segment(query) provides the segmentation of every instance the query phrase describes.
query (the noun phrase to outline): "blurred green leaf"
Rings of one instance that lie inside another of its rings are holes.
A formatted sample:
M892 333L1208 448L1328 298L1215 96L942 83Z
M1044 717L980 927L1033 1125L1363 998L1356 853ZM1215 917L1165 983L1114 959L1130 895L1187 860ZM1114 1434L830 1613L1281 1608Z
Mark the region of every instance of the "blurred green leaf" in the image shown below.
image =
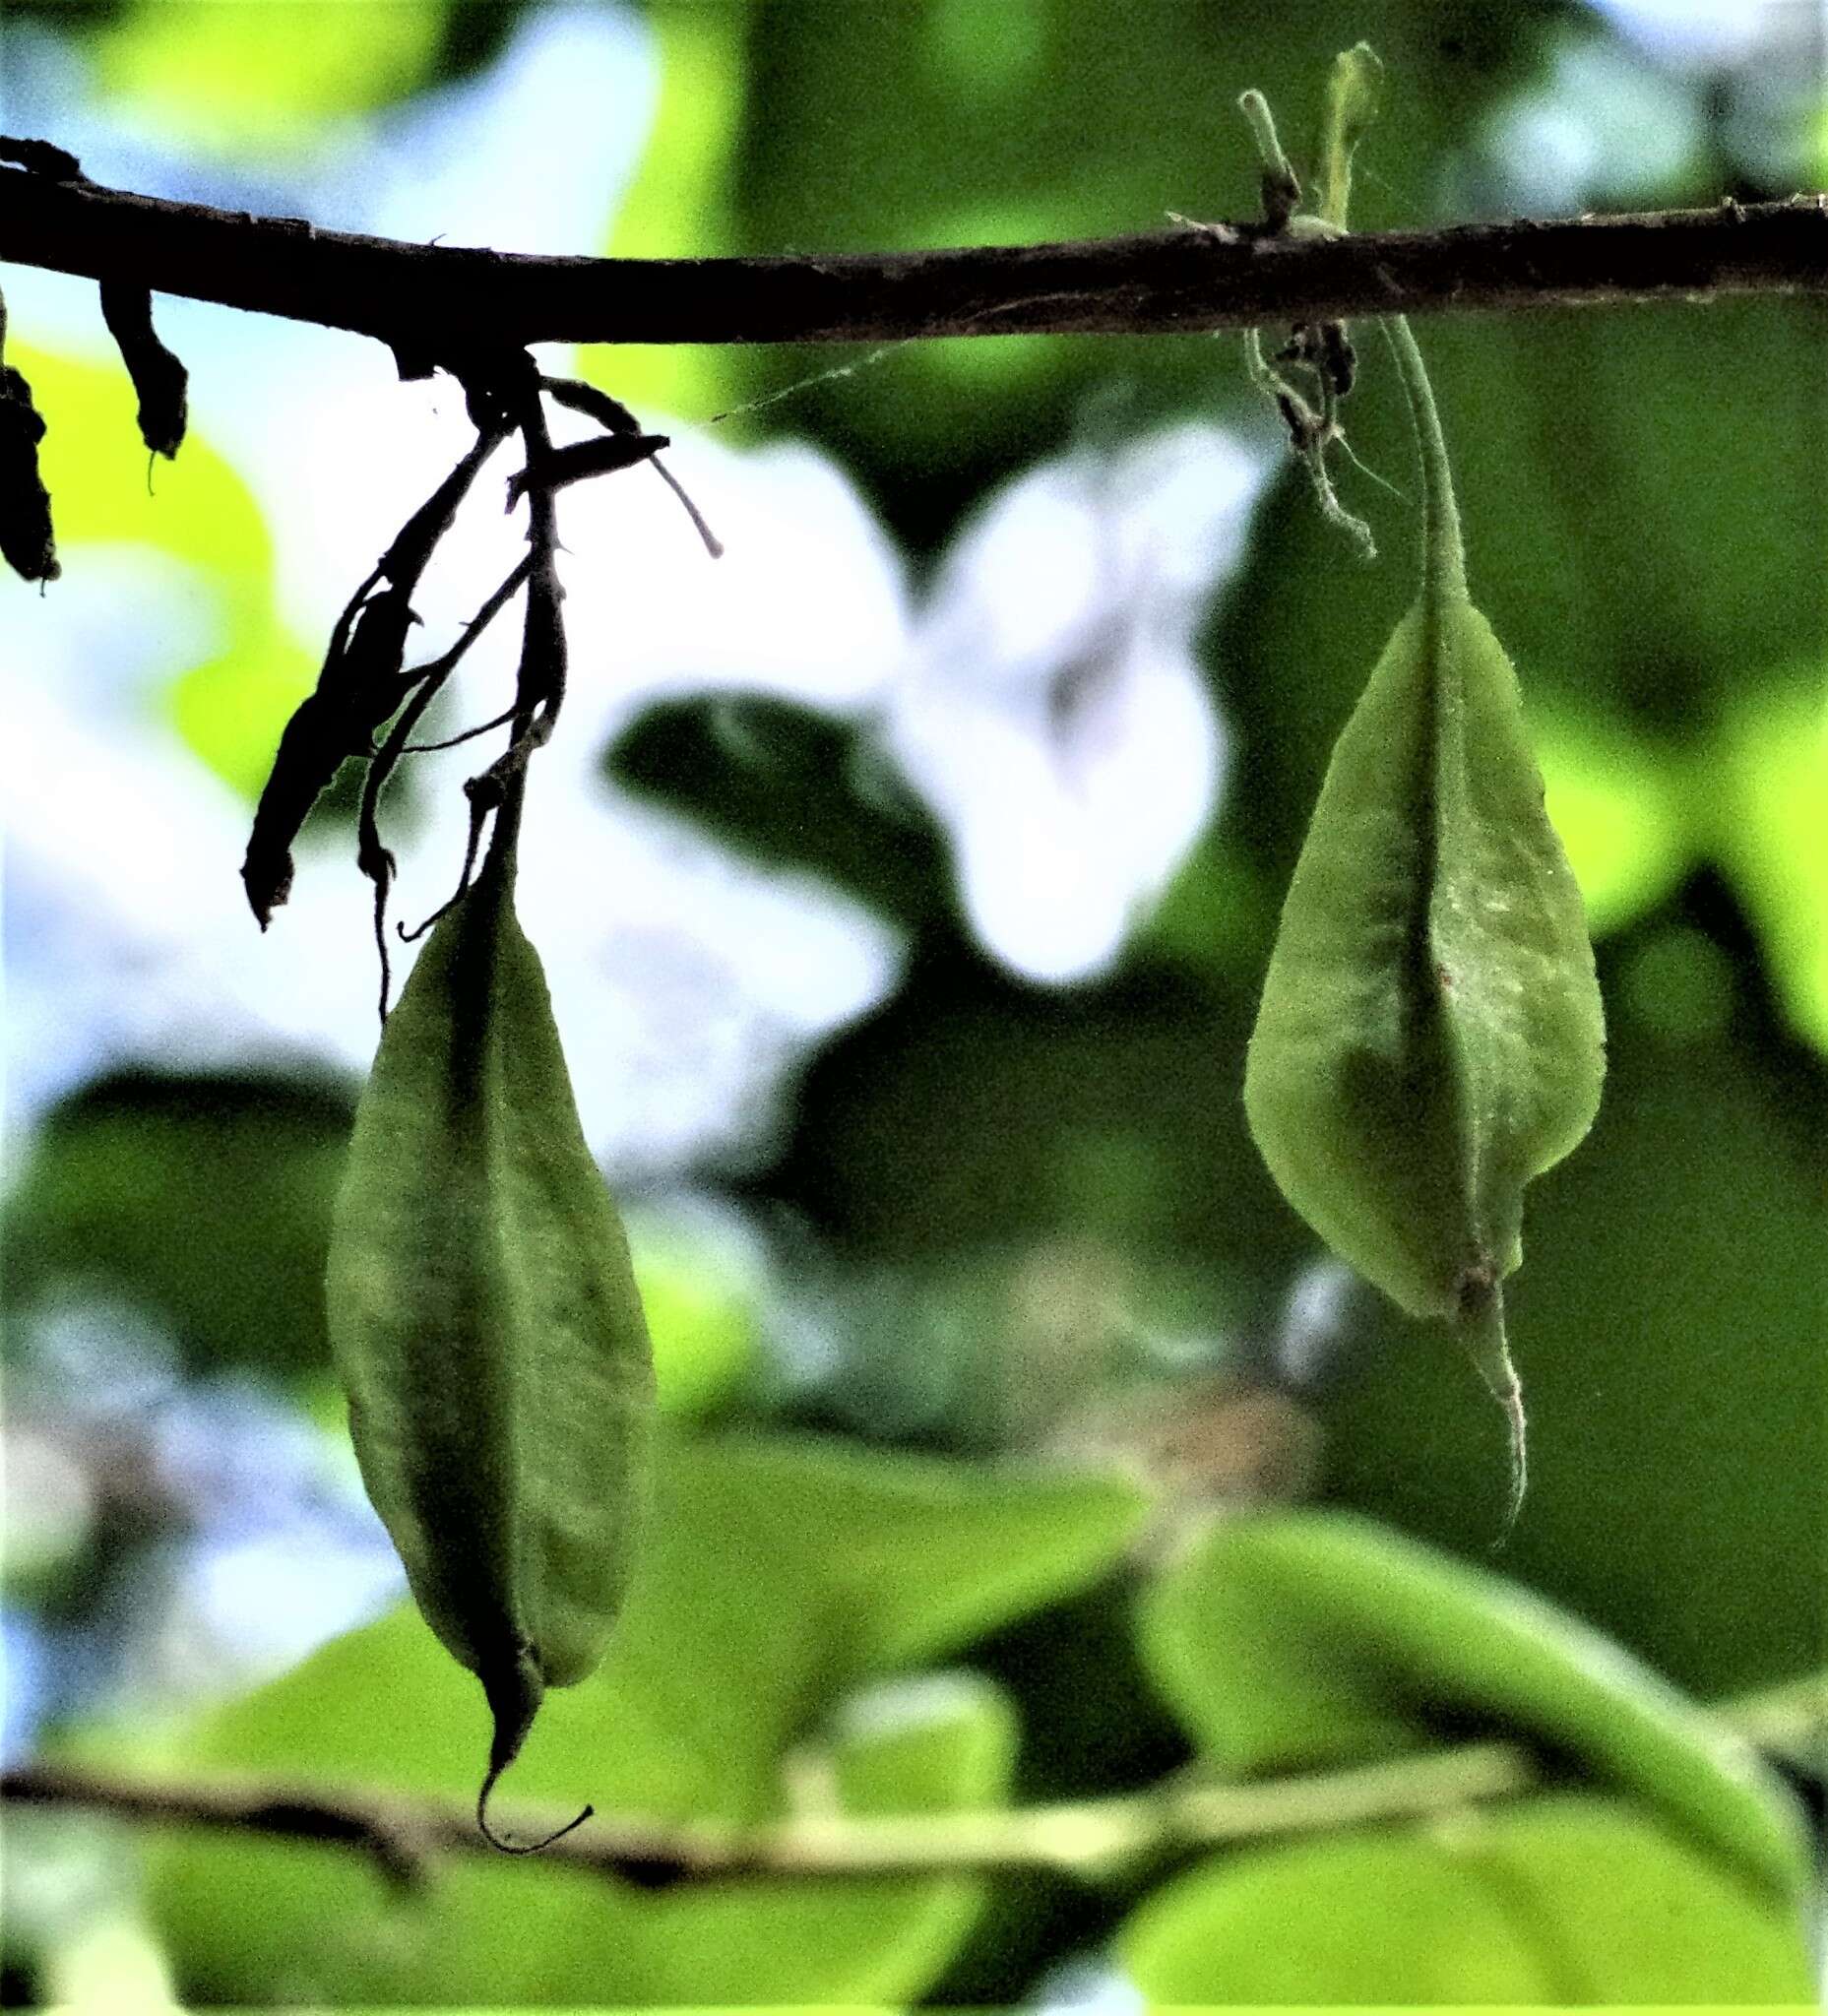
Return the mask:
M584 1684L554 1692L498 1799L507 1826L518 1801L636 1814L758 1821L791 1810L922 1811L993 1804L1003 1796L1013 1755L1013 1721L995 1689L977 1679L912 1680L843 1704L861 1675L1037 1607L1108 1568L1134 1530L1135 1498L1096 1480L1001 1480L913 1459L850 1457L820 1445L672 1444L665 1450L641 1566L605 1665ZM567 1870L465 1859L446 1867L422 1904L395 1904L363 1861L334 1851L191 1838L160 1849L152 1881L152 1910L181 1981L207 1998L261 2002L290 1994L388 2002L682 2002L911 1997L937 1975L969 1927L981 1887L952 1874L865 1884L686 1886L654 1895ZM289 1675L213 1714L157 1759L166 1769L473 1796L488 1731L479 1689L439 1649L414 1613L404 1610L334 1643Z
M1533 712L1531 742L1544 781L1546 811L1562 843L1582 892L1590 930L1597 939L1633 921L1674 891L1689 860L1691 849L1682 808L1681 766L1646 736L1634 735L1590 711L1538 706Z
M7 1300L14 1308L61 1287L122 1294L163 1315L191 1365L250 1364L291 1372L327 1362L322 1287L330 1209L347 1133L350 1102L333 1090L261 1080L121 1079L100 1082L48 1116L8 1198L3 1251Z
M98 83L117 109L196 147L225 152L277 154L309 146L326 121L378 108L412 91L436 62L444 32L445 9L439 0L388 0L336 10L334 31L319 0L257 0L257 4L221 5L219 0L138 0L96 39Z
M1741 979L1728 952L1712 937L1686 924L1670 923L1645 932L1620 965L1620 985L1614 990L1613 1024L1628 1016L1661 1041L1672 1045L1718 1040L1728 1033Z
M1151 1499L1142 1487L1120 1477L975 1467L868 1450L839 1441L755 1439L726 1440L719 1453L748 1494L750 1523L788 1553L804 1553L808 1571L822 1588L833 1643L826 1655L849 1676L949 1654L988 1631L1092 1585L1118 1565L1148 1517Z
M874 1879L817 1884L790 1880L733 1886L719 1900L692 1900L689 1918L656 1937L646 1991L658 2000L747 2002L790 1997L814 2000L852 1997L889 2001L911 1997L936 1978L958 1948L982 1907L986 1886L982 1877L943 1873L911 1881ZM945 1672L881 1685L841 1704L823 1743L795 1759L796 1776L813 1786L806 1813L917 1814L999 1807L1007 1796L1016 1743L1016 1722L999 1690L977 1675ZM674 1956L688 1938L697 1949L688 1970ZM830 1796L828 1807L815 1802L820 1790Z
M1799 1034L1828 1052L1828 680L1811 668L1733 699L1714 742L1698 753L1691 794L1707 844L1724 866L1756 924L1786 1015Z
M1801 1832L1787 1796L1743 1742L1597 1633L1519 1588L1348 1515L1314 1512L1218 1523L1149 1589L1138 1620L1147 1663L1213 1763L1229 1773L1250 1774L1343 1763L1421 1746L1453 1728L1524 1736L1573 1764L1599 1784L1634 1793L1679 1829L1769 1891L1795 1896L1806 1877Z
M798 705L760 697L721 697L662 702L644 710L614 744L607 760L617 783L684 813L705 830L760 860L818 873L898 920L921 923L951 910L950 879L939 835L926 810L873 767L867 742L855 727Z
M283 729L301 700L315 687L321 662L274 623L250 622L230 651L182 672L167 688L164 702L185 744L224 782L254 803L267 780Z
M747 78L744 57L751 10L740 0L709 8L686 0L649 0L646 12L658 63L659 93L648 139L633 178L619 202L604 256L620 258L690 258L715 256L730 251L729 186L742 131ZM583 374L643 413L680 414L701 421L740 399L749 377L749 353L741 348L712 346L644 345L586 347L579 352Z
M1138 947L1158 951L1194 972L1209 974L1252 991L1259 986L1280 913L1261 872L1229 832L1210 829L1179 868L1136 936Z
M1207 1274L1211 1284L1210 1321L1223 1325L1249 1292L1282 1291L1308 1237L1270 1181L1245 1129L1239 1087L1255 990L1220 992L1186 971L1144 959L1104 980L1057 990L1023 985L977 955L933 947L892 1003L828 1046L803 1079L792 1159L775 1174L776 1188L830 1231L850 1257L936 1264L1063 1231L1104 1240L1116 1234L1132 1252L1168 1261L1172 1275Z
M1719 1710L1744 1737L1799 1774L1828 1784L1828 1668L1801 1678L1722 1704Z
M1565 314L1484 323L1441 321L1429 335L1465 506L1470 569L1481 605L1515 657L1526 686L1617 708L1693 734L1719 702L1778 666L1818 656L1828 629L1828 605L1807 588L1819 564L1820 473L1810 435L1819 402L1809 374L1819 342L1814 317L1796 304L1773 297L1692 307L1636 307L1598 317Z
M1716 1863L1618 1801L1567 1795L1530 1800L1509 1809L1458 1811L1427 1822L1219 1857L1158 1890L1128 1922L1119 1945L1127 1969L1152 2004L1574 2004L1804 2002L1810 1994L1808 1958L1795 1913L1751 1896Z
M221 649L210 661L178 671L164 701L189 747L230 785L253 797L263 782L283 724L317 677L317 660L284 630L274 607L274 553L262 514L242 478L194 428L175 463L158 465L152 482L134 417L137 399L124 369L15 345L9 353L29 377L48 427L39 453L67 576L80 585L83 541L147 547L189 566L218 618ZM237 16L262 10L244 7L220 11Z
M654 1226L635 1214L630 1224L634 1273L653 1345L658 1400L662 1412L681 1418L698 1418L713 1413L741 1385L755 1363L761 1334L756 1285L733 1267L730 1255L684 1228Z

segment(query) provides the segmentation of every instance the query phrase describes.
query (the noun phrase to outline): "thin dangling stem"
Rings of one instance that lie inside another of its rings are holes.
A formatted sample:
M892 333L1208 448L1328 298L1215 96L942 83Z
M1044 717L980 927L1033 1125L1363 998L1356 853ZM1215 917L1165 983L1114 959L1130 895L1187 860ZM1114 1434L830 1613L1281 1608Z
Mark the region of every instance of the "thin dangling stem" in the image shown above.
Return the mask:
M1381 318L1383 329L1394 352L1410 406L1419 456L1423 509L1423 591L1431 598L1466 598L1468 591L1461 527L1440 420L1421 353L1406 318L1400 315Z

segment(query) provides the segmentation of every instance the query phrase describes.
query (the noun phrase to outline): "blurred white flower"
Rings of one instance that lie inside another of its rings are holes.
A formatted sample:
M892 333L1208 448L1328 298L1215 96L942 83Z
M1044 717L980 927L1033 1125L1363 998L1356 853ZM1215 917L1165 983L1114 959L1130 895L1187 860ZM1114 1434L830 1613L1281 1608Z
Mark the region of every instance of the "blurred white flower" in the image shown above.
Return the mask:
M1485 208L1535 215L1567 214L1591 205L1652 197L1680 178L1700 158L1706 138L1700 93L1694 81L1648 62L1640 52L1613 40L1567 35L1553 43L1546 76L1496 110L1483 133L1480 161L1491 188Z
M1808 0L1590 0L1590 4L1616 30L1659 60L1680 68L1727 68L1745 61L1783 31L1794 38L1797 27L1820 22Z
M1349 1341L1354 1299L1359 1292L1360 1278L1339 1261L1329 1258L1312 1261L1299 1273L1289 1292L1275 1349L1275 1363L1283 1378L1297 1387L1313 1384L1328 1371Z
M0 803L5 813L6 876L1 954L6 972L7 1123L16 1127L95 1075L127 1061L154 1059L180 1070L238 1060L300 1065L322 1052L325 1030L350 1030L365 990L344 959L263 965L235 874L246 836L248 809L193 757L144 698L195 656L196 608L209 605L182 565L145 549L73 548L82 594L67 579L12 616L13 650L0 669ZM363 908L358 884L335 928L359 933ZM353 1066L364 1053L358 1040L330 1044L336 1062ZM300 891L306 914L321 916L321 884Z
M1443 215L1554 215L1664 200L1705 168L1709 146L1718 145L1750 175L1782 189L1810 174L1812 136L1817 131L1825 17L1819 0L1594 0L1612 33L1594 34L1591 24L1565 20L1544 39L1533 79L1486 117L1475 144L1444 166Z
M1079 453L1032 471L991 500L959 540L915 628L909 661L889 692L883 736L890 755L949 832L966 914L983 945L1016 972L1045 982L1083 978L1105 969L1211 819L1225 769L1226 743L1195 655L1196 630L1212 593L1235 568L1269 463L1220 428L1187 424L1106 458Z

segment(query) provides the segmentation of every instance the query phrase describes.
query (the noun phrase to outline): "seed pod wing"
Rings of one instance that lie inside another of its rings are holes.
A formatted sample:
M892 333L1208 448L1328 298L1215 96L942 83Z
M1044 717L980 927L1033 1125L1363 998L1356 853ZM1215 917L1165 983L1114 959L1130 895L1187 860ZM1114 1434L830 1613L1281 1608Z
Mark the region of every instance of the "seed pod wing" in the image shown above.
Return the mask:
M510 912L505 920L497 978L503 1120L501 1159L515 1215L511 1282L519 1331L544 1342L527 1357L538 1400L523 1410L521 1489L541 1511L525 1529L523 1561L538 1594L535 1640L546 1683L570 1685L592 1670L622 1598L632 1563L633 1520L646 1473L654 1390L649 1342L620 1220L584 1140L538 957Z
M1438 616L1442 685L1455 702L1439 750L1438 862L1428 923L1436 973L1463 1081L1473 1209L1502 1277L1519 1265L1524 1185L1571 1152L1587 1132L1598 1108L1604 1072L1603 1013L1580 891L1544 809L1543 781L1529 749L1515 672L1486 621L1469 601L1455 598Z

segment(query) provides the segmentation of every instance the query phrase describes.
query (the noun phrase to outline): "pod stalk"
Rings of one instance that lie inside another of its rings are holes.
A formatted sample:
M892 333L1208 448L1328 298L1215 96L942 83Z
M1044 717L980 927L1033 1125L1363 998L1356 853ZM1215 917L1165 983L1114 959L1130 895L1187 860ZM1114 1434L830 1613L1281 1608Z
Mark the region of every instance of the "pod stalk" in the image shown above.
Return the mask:
M1510 1438L1510 1488L1503 1523L1491 1550L1500 1551L1509 1540L1522 1507L1527 1487L1527 1423L1520 1382L1510 1357L1504 1322L1502 1286L1486 1268L1471 1272L1461 1284L1459 1332L1462 1341L1483 1380L1506 1414Z
M1422 356L1405 316L1382 317L1382 327L1391 345L1410 406L1420 465L1423 505L1423 594L1431 598L1446 596L1464 599L1469 596L1462 534L1442 428Z

